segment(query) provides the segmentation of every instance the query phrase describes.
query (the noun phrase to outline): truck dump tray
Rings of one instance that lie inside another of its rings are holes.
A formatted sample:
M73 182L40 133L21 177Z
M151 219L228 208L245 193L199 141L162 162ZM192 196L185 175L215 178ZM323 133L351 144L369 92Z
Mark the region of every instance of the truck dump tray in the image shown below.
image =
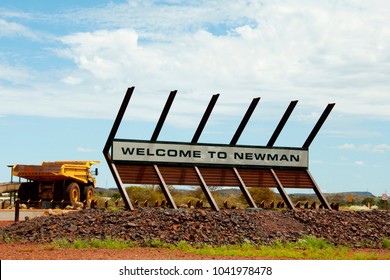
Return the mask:
M23 165L17 164L13 166L12 171L12 175L34 181L45 181L50 182L60 180L66 180L70 179L75 180L81 183L87 183L90 176L88 176L91 165L100 163L100 161L57 161L53 162L44 162L39 165Z

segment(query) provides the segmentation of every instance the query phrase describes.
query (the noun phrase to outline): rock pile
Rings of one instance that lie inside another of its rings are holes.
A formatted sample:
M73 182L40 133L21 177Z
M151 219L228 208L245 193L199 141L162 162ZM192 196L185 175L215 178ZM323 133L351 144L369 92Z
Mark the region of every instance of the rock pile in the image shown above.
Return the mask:
M310 235L325 239L331 243L359 247L369 247L381 248L384 238L390 239L390 211L353 212L324 210L272 211L258 211L250 212L242 210L223 210L218 212L202 209L181 209L177 210L160 208L140 208L135 211L121 211L116 213L101 209L83 210L75 212L44 216L17 223L2 229L2 235L1 239L10 238L27 242L50 242L64 237L70 241L95 238L99 239L110 238L136 242L141 245L154 240L158 240L171 244L176 244L181 241L185 241L190 244L201 244L223 245L247 242L259 244L269 244L277 240L282 241L295 241L305 236Z

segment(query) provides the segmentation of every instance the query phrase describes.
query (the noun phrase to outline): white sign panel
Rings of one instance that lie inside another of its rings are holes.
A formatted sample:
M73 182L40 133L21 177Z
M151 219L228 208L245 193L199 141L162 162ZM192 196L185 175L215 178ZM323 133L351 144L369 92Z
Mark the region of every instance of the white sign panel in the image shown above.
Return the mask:
M114 140L112 147L112 159L115 161L125 161L145 163L182 163L198 165L222 165L272 167L293 167L308 168L308 151L304 149L284 148L270 148L251 146L235 146L187 144L183 143L167 142L148 142L136 141Z

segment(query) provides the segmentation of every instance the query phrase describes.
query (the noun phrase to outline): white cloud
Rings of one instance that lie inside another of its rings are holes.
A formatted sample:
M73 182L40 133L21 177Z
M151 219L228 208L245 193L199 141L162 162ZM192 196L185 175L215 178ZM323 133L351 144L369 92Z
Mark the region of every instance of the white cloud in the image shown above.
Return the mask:
M31 39L37 39L38 37L35 33L28 28L18 23L6 21L6 20L0 18L0 37L27 37Z
M83 80L82 78L73 76L68 76L64 78L63 77L62 82L64 82L66 84L72 85L76 85L80 84Z
M79 147L77 149L78 152L84 153L88 153L97 152L94 150L89 148Z
M369 144L357 145L349 143L345 143L347 144L340 145L338 148L338 149L348 151L353 151L372 152L377 153L377 152L381 153L385 152L390 151L390 145L386 144L382 144L374 145Z
M180 93L194 97L193 102L202 102L218 91L223 95L217 110L231 114L233 110L241 111L237 106L245 106L252 97L261 96L263 101L278 103L296 99L305 101L305 106L316 106L305 115L299 116L300 120L314 120L328 102L336 102L335 111L390 119L390 103L388 74L390 70L390 34L388 20L389 8L379 0L368 4L362 1L326 2L299 1L299 5L294 1L270 2L253 2L227 1L222 5L213 1L161 4L143 1L130 1L125 4L110 4L103 7L76 10L60 15L53 15L53 20L59 17L71 23L89 27L88 32L79 32L57 37L63 47L56 50L58 55L75 63L75 68L64 69L61 81L70 87L71 95L80 95L88 103L88 107L103 116L110 114L99 103L91 104L85 96L89 88L90 94L99 96L99 100L106 104L115 96L120 97L127 87L135 85L149 102L148 106L157 106L157 99L164 98L156 92L178 89ZM52 94L58 80L55 76L52 83L44 94L49 102L58 102L59 94ZM189 102L180 108L187 113L194 106ZM23 25L10 25L14 29L23 29ZM92 88L100 89L91 93Z

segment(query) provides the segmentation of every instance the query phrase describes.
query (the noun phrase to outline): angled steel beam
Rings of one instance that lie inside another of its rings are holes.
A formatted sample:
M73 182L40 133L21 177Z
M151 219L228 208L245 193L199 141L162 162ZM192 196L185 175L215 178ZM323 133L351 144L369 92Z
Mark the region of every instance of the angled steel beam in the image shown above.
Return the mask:
M278 125L270 139L267 144L267 147L272 147L275 143L282 130L290 116L295 107L298 102L296 99L295 101L291 101L290 104L285 112Z
M192 139L190 143L195 144L197 143L202 132L216 103L219 96L219 94L215 94L217 95L213 95L205 112ZM208 201L213 210L219 211L219 208L212 195L208 188L207 184L204 179L198 167L194 166L195 171L201 183L200 186Z
M335 105L335 103L329 103L320 118L317 122L315 126L309 135L302 147L303 148L307 149L310 145L319 131L321 127L325 121L328 116Z
M219 208L212 195L198 167L196 166L194 166L195 171L201 183L201 187L212 209L216 211L219 211Z
M257 206L250 193L247 188L245 183L244 182L237 169L237 168L234 167L233 170L236 176L236 177L240 183L240 186L239 186L249 206L253 208L257 208Z
M204 128L213 109L216 103L219 96L219 94L214 94L216 95L213 95L205 112L191 141L191 143L197 143Z
M162 190L165 197L172 207L172 208L177 209L177 207L171 194L160 171L157 165L153 165L155 171L160 181L160 186Z
M320 201L325 208L329 210L332 209L330 205L327 201L314 179L309 170L306 170L306 171L314 185L313 189Z
M230 145L236 145L237 142L249 120L256 107L260 100L260 98L254 98L251 103L247 110L246 114L244 116L232 139L231 140ZM240 183L239 187L245 198L247 202L250 207L257 208L256 203L255 203L239 173L237 169L234 166L233 170L236 176L236 177Z
M151 138L151 141L156 141L163 125L167 116L174 99L176 95L177 91L175 90L176 91L171 91L167 101L161 115L159 120L157 124L153 134Z
M235 133L230 143L230 145L236 145L237 142L243 131L251 116L257 105L260 100L260 98L254 98L251 103L245 115Z
M285 190L282 184L276 174L274 170L272 169L270 169L271 172L273 176L277 183L277 188L279 192L286 204L289 209L294 210L295 210L295 207L289 197L285 191Z
M157 139L164 123L172 104L176 95L177 91L175 90L176 91L171 91L158 122L151 138L151 141L157 141ZM167 201L172 207L172 208L177 209L177 207L171 194L159 169L157 165L153 165L155 171L157 176L158 176L160 183L160 187Z
M113 140L117 132L126 110L129 102L134 90L134 86L130 88L128 88L123 101L117 115L103 150L103 153L108 165L111 172L114 178L114 180L121 195L127 209L134 210L134 208L123 185L118 172L115 165L112 161L111 156L109 152Z

